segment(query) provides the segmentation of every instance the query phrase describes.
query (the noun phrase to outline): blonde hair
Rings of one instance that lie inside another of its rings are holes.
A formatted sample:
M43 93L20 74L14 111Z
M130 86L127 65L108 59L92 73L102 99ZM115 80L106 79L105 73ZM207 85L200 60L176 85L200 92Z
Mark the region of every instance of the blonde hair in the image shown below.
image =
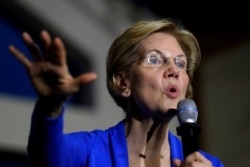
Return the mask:
M177 20L169 19L160 19L162 20L150 21L140 21L128 28L119 36L115 39L110 48L106 62L107 87L110 94L118 106L122 107L124 109L127 103L128 98L121 96L121 91L117 85L116 80L114 76L117 72L124 72L127 78L131 80L133 67L138 59L139 58L137 53L139 52L140 46L141 41L152 34L158 32L162 32L167 33L175 37L178 42L186 55L190 61L188 63L188 69L187 73L189 77L189 84L188 89L186 95L187 98L191 98L193 96L193 92L192 81L194 72L200 60L200 49L197 40L193 34L189 31L184 28Z

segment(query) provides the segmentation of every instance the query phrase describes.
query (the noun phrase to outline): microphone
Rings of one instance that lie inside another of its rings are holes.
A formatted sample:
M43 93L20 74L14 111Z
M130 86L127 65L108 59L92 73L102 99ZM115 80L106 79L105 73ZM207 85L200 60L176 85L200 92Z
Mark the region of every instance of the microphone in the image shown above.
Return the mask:
M181 136L182 141L182 145L184 158L185 158L192 153L199 150L198 135L201 131L201 130L200 126L196 123L197 121L198 115L198 111L196 105L194 101L190 99L185 99L181 101L180 101L177 106L177 115L180 125L181 126L177 127L177 133L180 137Z

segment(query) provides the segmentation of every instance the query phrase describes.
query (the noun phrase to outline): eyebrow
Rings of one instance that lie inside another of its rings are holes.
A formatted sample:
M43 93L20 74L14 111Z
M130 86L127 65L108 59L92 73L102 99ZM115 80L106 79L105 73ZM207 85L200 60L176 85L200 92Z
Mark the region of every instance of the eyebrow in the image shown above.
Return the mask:
M146 54L150 52L154 51L167 58L165 53L157 49L150 49L152 50L148 50L148 51L144 53ZM180 54L175 57L182 57L189 58L184 54Z

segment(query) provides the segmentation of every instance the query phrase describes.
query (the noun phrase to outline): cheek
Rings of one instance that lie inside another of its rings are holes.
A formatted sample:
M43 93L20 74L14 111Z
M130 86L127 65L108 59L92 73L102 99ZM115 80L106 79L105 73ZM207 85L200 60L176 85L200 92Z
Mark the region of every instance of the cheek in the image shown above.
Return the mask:
M155 75L155 73L148 71L138 71L140 72L136 72L135 71L134 76L132 80L132 86L131 84L132 91L136 91L140 90L142 91L146 89L148 90L146 91L158 89L159 85L157 78L161 78Z
M152 75L141 75L141 74L137 76L135 74L135 77L131 83L131 91L136 102L139 107L145 109L146 107L146 110L149 109L151 110L155 108L156 101L161 97L161 91L157 91L160 90L159 85L157 82L155 77L152 77Z
M156 90L160 89L159 88L159 84L157 84L157 78L155 78L153 74L149 72L145 72L138 71L140 72L135 72L131 83L131 90L134 95L138 98L146 100L149 97L153 95L151 94L157 92Z
M181 86L181 90L184 95L186 95L187 89L188 91L189 82L189 78L187 74L183 74L182 79Z

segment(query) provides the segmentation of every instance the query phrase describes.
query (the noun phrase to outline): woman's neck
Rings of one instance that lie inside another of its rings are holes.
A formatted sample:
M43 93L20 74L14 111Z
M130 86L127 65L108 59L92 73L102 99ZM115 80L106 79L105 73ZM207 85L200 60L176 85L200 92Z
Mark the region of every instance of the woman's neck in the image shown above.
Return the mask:
M169 152L168 131L168 127L169 123L168 122L164 123L157 123L155 122L151 119L144 120L140 120L132 118L128 126L128 121L126 124L126 132L128 132L128 128L130 125L130 130L127 137L128 149L130 158L133 162L137 162L138 163L142 161L145 163L150 164L155 163L159 163L163 160L160 159L169 159L170 163Z

